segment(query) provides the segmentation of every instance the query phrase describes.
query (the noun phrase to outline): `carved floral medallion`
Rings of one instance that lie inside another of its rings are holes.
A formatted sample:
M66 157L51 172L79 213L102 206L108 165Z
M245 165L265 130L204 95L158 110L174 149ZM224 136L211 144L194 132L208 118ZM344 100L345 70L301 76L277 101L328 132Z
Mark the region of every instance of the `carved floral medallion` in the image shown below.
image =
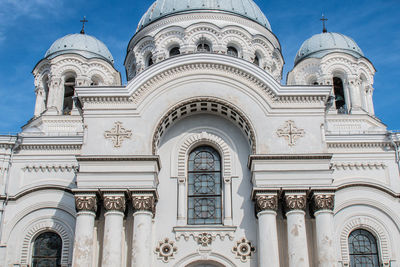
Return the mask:
M97 199L95 195L91 196L75 196L75 201L76 209L78 212L83 211L89 211L96 212L97 210Z
M104 197L104 206L107 212L108 211L117 211L124 212L126 207L126 204L125 197L120 195L112 196L114 195L107 195L105 196Z
M245 262L252 257L256 250L254 246L252 246L251 242L246 239L247 238L242 238L241 240L237 241L235 246L233 247L232 251L236 256L236 258L238 258L243 262Z
M171 259L175 258L174 257L174 254L176 254L178 249L177 248L174 241L170 241L167 237L163 240L158 242L158 246L156 247L155 252L157 254L158 258L159 259L166 263Z

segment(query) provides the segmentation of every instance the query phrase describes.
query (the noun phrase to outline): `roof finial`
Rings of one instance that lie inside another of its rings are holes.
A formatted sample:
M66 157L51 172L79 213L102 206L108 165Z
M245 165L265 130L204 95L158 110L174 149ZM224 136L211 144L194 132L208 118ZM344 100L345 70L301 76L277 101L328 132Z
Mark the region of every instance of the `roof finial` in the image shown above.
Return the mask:
M325 14L322 14L322 18L320 19L323 23L323 33L327 33L326 25L326 21L328 21L328 19L323 15Z
M84 16L82 21L81 19L80 22L82 22L82 28L80 32L81 34L85 34L85 28L84 30L85 26L85 23L89 21L87 19L86 21L86 16Z

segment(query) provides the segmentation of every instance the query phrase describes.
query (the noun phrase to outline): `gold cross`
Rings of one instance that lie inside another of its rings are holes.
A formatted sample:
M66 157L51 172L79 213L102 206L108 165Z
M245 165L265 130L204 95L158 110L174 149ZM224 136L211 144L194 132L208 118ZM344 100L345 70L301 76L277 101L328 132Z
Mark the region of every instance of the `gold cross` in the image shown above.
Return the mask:
M111 131L106 131L104 135L106 139L110 139L113 141L114 145L114 147L118 148L121 147L123 140L128 139L130 139L132 135L132 131L131 130L127 130L123 127L122 126L122 122L115 122L115 127L110 130Z

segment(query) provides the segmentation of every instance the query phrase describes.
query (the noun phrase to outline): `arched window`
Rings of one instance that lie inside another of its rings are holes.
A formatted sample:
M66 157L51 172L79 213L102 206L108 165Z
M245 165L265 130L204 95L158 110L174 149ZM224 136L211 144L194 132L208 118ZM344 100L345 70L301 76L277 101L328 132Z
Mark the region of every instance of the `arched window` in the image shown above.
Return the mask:
M374 236L369 232L363 229L358 229L352 232L351 232L348 239L351 267L378 267L380 266L379 262L378 249L376 240Z
M146 67L148 67L152 65L153 65L153 54L151 53L149 53L146 58Z
M211 224L222 224L222 194L221 171L221 161L219 153L211 147L207 146L201 146L194 149L189 155L188 170L188 224L194 225Z
M258 54L255 54L255 56L253 62L255 65L260 66L260 58Z
M227 49L227 54L231 56L238 57L238 52L236 48L232 46L229 46Z
M174 47L170 50L169 54L171 58L172 57L175 56L180 55L180 48L178 47Z
M64 95L63 110L63 114L66 115L70 115L73 107L73 98L75 91L75 78L73 77L66 79L64 83Z
M342 79L338 78L339 77L334 77L333 80L334 92L335 96L335 100L336 108L338 111L338 113L345 114L347 113L347 108L345 98L343 83Z
M46 232L39 235L35 240L33 245L32 262L32 267L40 267L61 266L62 241L61 237L57 234L53 232Z
M200 38L200 40L197 46L197 52L211 52L211 50L210 46L207 42L205 38Z

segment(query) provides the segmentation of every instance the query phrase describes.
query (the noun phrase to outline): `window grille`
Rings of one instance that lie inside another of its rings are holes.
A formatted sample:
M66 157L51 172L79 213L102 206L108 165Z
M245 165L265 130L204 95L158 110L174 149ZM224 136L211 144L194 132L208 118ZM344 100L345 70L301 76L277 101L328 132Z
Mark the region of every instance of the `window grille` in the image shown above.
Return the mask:
M32 267L56 267L61 266L62 241L60 236L53 232L46 232L39 235L35 240L33 245L32 262Z
M222 194L221 171L221 161L220 156L216 150L208 146L201 146L193 150L189 155L188 174L188 224L196 225L203 224L222 224Z
M369 232L365 230L361 229L357 229L350 234L348 239L351 267L380 267L379 260L377 244L375 237Z

